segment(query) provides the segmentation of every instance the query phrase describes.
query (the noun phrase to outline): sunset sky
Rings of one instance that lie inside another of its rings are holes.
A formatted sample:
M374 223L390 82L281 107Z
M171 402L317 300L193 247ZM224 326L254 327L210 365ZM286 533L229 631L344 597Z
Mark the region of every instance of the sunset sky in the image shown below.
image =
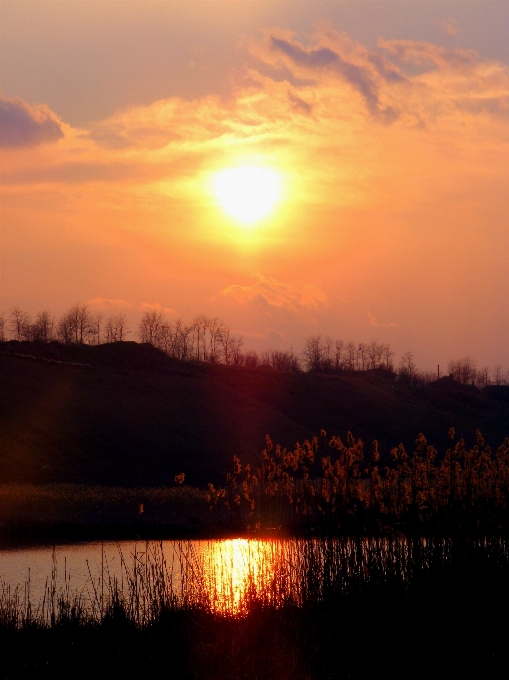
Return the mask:
M220 317L235 332L245 335L245 348L302 348L305 337L318 334L359 342L375 339L390 343L397 355L411 349L418 365L426 370L470 354L480 365L509 367L509 4L507 0L204 1L100 0L1 0L1 91L2 158L0 311L7 315L15 304L32 314L47 308L57 316L78 301L106 314L126 312L134 330L145 309L158 308L187 321L199 314ZM265 215L244 214L252 185L257 185ZM242 203L231 207L240 192Z

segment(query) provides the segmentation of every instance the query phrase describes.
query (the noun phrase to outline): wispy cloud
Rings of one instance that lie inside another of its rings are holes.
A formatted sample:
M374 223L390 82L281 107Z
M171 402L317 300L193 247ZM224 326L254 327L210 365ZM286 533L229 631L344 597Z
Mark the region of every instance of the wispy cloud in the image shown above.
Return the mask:
M111 311L126 310L134 308L132 304L122 299L112 299L100 297L96 297L89 300L85 303L90 306L102 310Z
M256 274L257 281L250 285L244 286L233 284L219 292L224 296L232 299L241 304L255 305L281 309L299 315L303 312L316 311L329 307L328 297L315 285L306 285L301 287L283 283L273 278L260 274Z
M399 327L400 324L395 322L379 322L376 316L369 311L366 312L370 322L370 325L379 328L388 328Z
M54 143L64 137L62 125L55 114L45 105L31 105L18 98L10 99L0 97L0 146L5 148L22 147L30 147L45 143Z
M177 316L177 311L172 308L166 307L162 305L158 302L150 303L143 302L141 306L141 310L145 312L148 311L153 311L160 312L169 316Z
M172 314L217 313L203 307L213 298L228 325L258 334L272 327L296 345L312 324L334 334L339 324L355 336L370 330L397 327L396 319L416 319L401 326L401 339L415 332L425 349L434 327L448 329L443 335L463 342L456 319L469 319L473 304L488 326L507 298L502 255L508 251L507 202L509 179L509 68L506 63L487 61L472 51L413 40L383 40L372 50L322 25L306 43L282 29L269 29L251 49L255 57L228 100L213 95L190 101L175 96L146 105L126 107L87 129L71 129L45 108L27 114L39 132L18 136L21 145L4 154L2 197L3 216L10 223L9 243L33 243L33 266L12 274L12 291L41 283L39 262L45 262L44 271L64 271L61 286L75 291L79 263L91 252L86 272L109 285L102 290L118 290L119 268L126 266L124 299L160 300L153 290L172 291L167 302L133 306L133 316L149 308ZM214 172L256 159L281 173L281 202L266 223L246 233L221 213L211 189ZM474 287L466 273L474 262L485 263ZM382 313L370 306L379 298L381 285L387 300ZM339 310L337 304L341 296L350 302ZM250 279L253 268L265 272ZM59 144L35 143L42 138Z
M460 48L455 48L451 49L425 41L401 40L396 39L390 40L381 40L377 43L393 57L402 62L412 62L416 64L421 64L432 63L440 67L445 70L466 70L473 73L479 62L478 54L473 50L468 50Z
M442 22L442 26L445 31L448 35L453 36L457 34L461 30L459 26L459 22L454 18L450 18Z

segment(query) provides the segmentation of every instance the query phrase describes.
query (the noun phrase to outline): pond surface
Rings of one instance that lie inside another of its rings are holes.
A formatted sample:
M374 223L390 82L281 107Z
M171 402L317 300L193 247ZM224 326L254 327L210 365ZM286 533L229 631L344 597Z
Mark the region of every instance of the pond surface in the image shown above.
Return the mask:
M275 605L289 601L299 604L304 599L326 599L332 590L345 592L374 580L378 583L395 579L404 586L415 576L434 568L441 569L458 551L453 538L413 539L395 538L318 539L310 540L288 539L261 540L240 539L201 541L124 542L98 542L0 551L0 608L8 603L19 611L25 611L29 602L33 611L46 618L57 609L59 600L75 604L97 616L101 616L116 591L142 619L148 620L154 603L173 602L201 603L219 613L241 613L253 598ZM509 559L508 540L495 538L489 540L477 539L471 544L477 552L495 554L506 563Z
M146 596L163 587L167 594L193 601L206 599L216 611L238 612L247 590L262 592L273 600L275 593L268 593L268 587L274 589L274 577L283 569L288 577L298 560L297 549L298 541L232 539L211 541L113 542L98 542L4 550L0 550L0 587L4 597L14 598L24 607L28 601L35 607L41 607L43 602L63 596L67 599L78 598L83 605L89 608L102 608L115 589L125 593L145 591Z

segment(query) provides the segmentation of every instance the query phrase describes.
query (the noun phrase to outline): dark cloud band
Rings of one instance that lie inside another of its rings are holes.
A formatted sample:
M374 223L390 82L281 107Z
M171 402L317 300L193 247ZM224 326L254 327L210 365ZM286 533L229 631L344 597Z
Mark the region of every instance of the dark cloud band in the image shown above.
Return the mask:
M0 99L0 146L4 148L35 146L44 143L54 143L64 136L60 122L47 106L31 106L19 99L10 100L6 99Z

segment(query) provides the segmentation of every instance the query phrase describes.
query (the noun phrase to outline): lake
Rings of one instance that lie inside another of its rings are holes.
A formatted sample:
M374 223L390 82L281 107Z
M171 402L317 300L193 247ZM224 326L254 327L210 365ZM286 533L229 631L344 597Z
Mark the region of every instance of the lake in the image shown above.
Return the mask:
M239 538L227 540L140 542L100 542L4 550L0 551L0 584L3 601L15 602L18 609L25 610L29 601L33 611L47 617L61 598L70 603L74 602L97 616L101 616L115 592L121 593L142 619L150 619L150 608L155 601L178 601L190 603L205 603L209 609L224 613L242 613L254 598L275 605L288 601L299 603L304 599L325 599L332 590L337 594L370 582L396 581L404 586L416 575L448 563L456 542L451 538L428 538L408 539L402 536L389 538L321 539L282 539L264 540ZM490 539L473 539L477 551L495 552L506 560L509 554L507 540L495 537Z
M61 595L77 597L87 609L101 608L115 587L124 592L132 588L136 579L153 585L164 581L166 590L178 598L196 598L207 596L215 611L238 612L247 590L265 591L277 572L285 570L288 577L298 559L298 541L232 539L211 541L113 542L98 542L5 550L0 551L0 583L4 594L8 592L10 597L16 597L20 603L30 601L33 607L41 607L44 600L57 599Z

